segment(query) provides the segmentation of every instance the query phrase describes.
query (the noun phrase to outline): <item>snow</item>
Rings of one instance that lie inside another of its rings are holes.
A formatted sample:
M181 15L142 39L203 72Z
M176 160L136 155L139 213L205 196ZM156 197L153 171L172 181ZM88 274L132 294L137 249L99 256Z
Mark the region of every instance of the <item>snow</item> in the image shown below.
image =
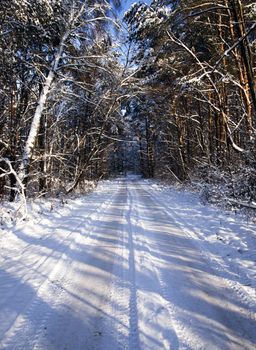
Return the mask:
M219 261L219 269L225 270L223 266L227 265L226 269L232 269L235 273L241 286L245 287L244 290L254 297L256 285L256 271L255 267L256 257L256 225L237 214L219 209L212 206L201 204L198 194L184 191L179 191L174 188L167 189L156 184L153 184L156 190L161 192L161 199L168 203L166 210L174 216L177 224L185 232L199 240L203 250L212 263L215 261L217 266ZM251 285L253 288L245 288Z
M8 205L2 207L2 229L0 235L0 349L37 349L41 350L74 349L100 349L108 350L119 349L142 350L155 349L255 349L256 339L255 329L256 311L255 295L256 225L242 220L238 215L222 212L214 207L201 205L197 194L141 179L135 175L124 178L101 182L95 191L89 195L67 200L64 205L56 201L42 201L29 210L29 221L6 225Z

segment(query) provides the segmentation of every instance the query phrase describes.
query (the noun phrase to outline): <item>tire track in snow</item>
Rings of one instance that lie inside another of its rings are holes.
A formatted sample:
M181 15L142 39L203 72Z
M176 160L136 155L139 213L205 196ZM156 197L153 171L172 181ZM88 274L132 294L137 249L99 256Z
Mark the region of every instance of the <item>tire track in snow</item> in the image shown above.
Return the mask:
M66 252L76 244L77 237L72 240L72 236L78 229L81 225L85 223L83 230L85 231L92 223L96 218L100 218L111 204L117 194L114 192L112 196L98 206L93 214L84 217L65 237L61 242L58 242L58 247L62 247L59 252L55 265L49 276L45 276L44 280L37 289L33 299L25 307L25 312L20 313L9 327L0 343L0 349L9 350L13 350L28 349L26 344L29 340L29 349L33 349L37 349L38 339L42 338L44 334L45 326L48 320L55 311L59 300L64 291L62 287L62 281L65 277L72 264L71 260L69 266L65 258ZM19 344L13 344L14 335L17 339L17 332L19 335ZM93 227L87 234L85 238L90 236L93 231ZM51 253L45 261L44 264L51 258ZM40 326L36 330L34 325L35 325ZM38 309L40 312L34 312Z
M234 288L234 283L225 278L219 273L223 272L218 270L216 282L222 287L222 290L231 291L230 297L224 298L225 304L222 305L221 298L218 305L218 299L214 300L213 306L216 302L216 307L213 307L212 312L219 309L220 311L216 320L219 324L222 330L222 334L220 330L220 337L226 337L227 340L222 343L217 338L212 344L212 349L219 349L220 347L223 349L254 349L253 344L253 339L255 339L252 331L255 320L255 314L252 307L238 294ZM160 209L183 231L186 237L190 238L197 238L197 241L192 244L198 252L199 256L201 255L201 260L207 261L208 260L212 263L209 265L216 269L215 261L208 255L208 251L204 252L206 248L199 242L195 233L191 233L185 229L183 225L178 222L176 216L171 215L168 211L165 203L154 194L153 189L149 190L145 190L144 187L140 186L141 190L150 198L151 197L153 201L157 206ZM191 345L191 349L208 349L205 344L200 346L204 337L207 339L207 334L202 334L203 338L197 340L197 336L193 331L194 326L191 322L192 319L187 319L185 331L185 336L191 334L192 338L190 337L187 339L191 339L183 349L189 349ZM166 283L166 276L165 279L160 268L159 273L159 279L162 281L163 293L168 300L170 294L169 291L170 287ZM234 313L234 321L233 323L232 308L230 308L228 302L232 303L232 289L234 292L233 298L242 302L236 309L236 316ZM245 319L247 323L248 329L242 326L240 319L240 317ZM174 316L179 314L179 309L174 305ZM225 307L229 316L225 317ZM229 328L230 326L230 332L226 326L226 321ZM232 328L232 324L234 326L236 324L236 328ZM192 327L190 333L190 323ZM221 279L221 283L217 281ZM225 321L221 318L224 317ZM251 319L252 322L248 321ZM177 320L182 325L179 320ZM181 337L180 339L185 339Z
M228 262L219 256L220 260L216 260L212 255L207 249L207 246L203 244L205 242L201 238L203 234L202 232L199 238L197 233L190 230L187 226L185 221L179 217L177 213L172 209L166 206L166 204L162 202L156 194L154 189L151 185L151 191L143 189L149 196L153 198L155 202L159 204L163 209L166 215L170 217L180 229L184 232L187 237L191 237L195 239L199 248L201 248L198 251L201 256L207 260L210 261L211 265L216 271L225 284L229 286L239 298L241 300L247 305L250 310L250 318L254 321L256 321L256 306L255 299L256 298L252 299L252 293L248 293L248 287L244 287L239 281L232 281L225 276L225 272L224 267L226 267L233 270L233 266L229 264L233 261ZM241 271L235 270L235 271L241 279ZM247 280L247 276L244 276L243 280Z
M168 331L159 332L159 336L161 339L162 345L160 349L171 350L193 349L192 344L200 342L200 339L191 338L187 336L187 331L182 323L178 320L177 316L178 310L174 306L169 297L168 290L161 272L161 269L157 267L152 253L151 244L147 236L147 230L142 219L143 215L140 215L139 204L141 200L137 190L135 188L135 212L136 222L140 229L140 233L137 239L143 249L148 253L152 271L155 275L154 288L160 298L155 300L156 305L157 305L155 313L155 322L159 324L159 319L164 319L166 327L167 324ZM158 251L161 251L160 247Z
M49 303L51 307L50 311L45 315L44 319L35 335L34 339L33 350L44 350L48 348L48 343L44 344L45 340L46 340L45 333L47 329L47 325L50 319L58 314L62 306L66 304L67 300L67 291L72 290L73 294L76 294L76 289L74 289L74 284L72 279L67 279L67 276L71 275L72 268L74 264L74 262L71 257L67 259L66 264L66 269L65 273L61 273L62 276L57 276L54 281L54 287L59 293L54 300L54 293L52 297L48 290L44 292L44 296L47 297L50 295L49 299ZM119 192L114 192L112 196L106 201L99 205L93 214L85 217L85 224L83 227L83 232L88 231L86 235L79 234L72 240L69 248L72 250L80 239L83 241L87 240L94 232L97 227L92 225L94 221L101 221L101 220L112 205L118 195ZM81 226L83 222L79 222L81 223L77 226L74 232ZM52 304L52 299L54 301Z
M127 202L127 188L126 183L123 179L121 183L120 199L118 203L122 203L120 211L121 222L121 229L117 230L118 240L118 247L116 253L116 257L113 266L112 279L108 305L106 305L107 313L111 315L111 319L103 319L102 326L103 333L106 332L110 333L110 337L102 338L102 349L109 350L129 350L127 349L135 350L137 345L130 347L129 340L130 335L129 331L130 317L130 302L131 280L128 268L129 268L129 239L127 227L128 223L127 218L129 209L129 205Z
M94 215L107 205L111 199L115 194L115 192L103 202L95 208L94 212L88 214L75 226L71 232L69 230L62 239L63 226L63 222L55 227L53 232L47 233L36 247L32 238L32 243L26 245L21 254L10 259L4 264L2 264L2 269L8 274L16 276L17 266L19 267L18 277L19 281L25 284L33 285L33 289L38 290L41 284L41 279L47 277L42 275L48 272L42 269L48 262L51 259L59 260L62 254L62 251L55 251L54 248L50 248L50 252L46 253L42 249L42 247L46 241L55 235L58 230L62 230L59 235L61 239L55 243L65 248L65 243L74 230L81 226L83 222L87 221L88 224L90 224ZM17 286L13 288L11 294L9 290L8 299L4 300L5 304L9 304L9 300L15 299L15 297L18 293L20 284L17 284ZM44 273L37 274L41 269ZM17 228L14 233L19 231ZM24 270L23 274L20 273Z
M133 225L131 220L133 213L133 201L131 195L128 184L126 188L127 194L127 211L126 216L128 236L129 256L128 260L129 262L130 289L130 295L129 308L130 312L129 327L129 349L131 350L135 349L140 350L139 330L138 317L137 294L136 277L135 254L134 244L133 237Z

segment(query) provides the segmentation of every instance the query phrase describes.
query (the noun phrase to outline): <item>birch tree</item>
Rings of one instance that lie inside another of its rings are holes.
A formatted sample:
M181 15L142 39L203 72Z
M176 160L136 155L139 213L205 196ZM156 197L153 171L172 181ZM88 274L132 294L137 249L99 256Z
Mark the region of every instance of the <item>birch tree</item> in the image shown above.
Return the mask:
M68 61L67 57L63 58L64 51L67 46L72 44L72 39L75 46L76 45L80 45L81 38L80 34L85 35L87 28L84 27L104 18L104 12L97 18L94 17L94 11L99 7L90 7L87 1L79 2L81 1L67 1L64 8L65 16L61 19L63 23L63 29L59 32L58 44L55 48L53 58L50 64L49 69L45 78L35 111L32 121L29 134L23 151L22 160L19 172L19 177L23 182L27 175L30 161L32 157L33 151L38 134L40 123L50 89L51 89L53 82L59 68L61 60L64 61ZM74 41L78 39L78 43ZM66 66L69 63L65 63Z
M3 73L0 79L1 96L0 145L0 156L8 158L24 186L30 180L30 192L46 193L62 186L76 176L77 158L82 164L95 145L104 118L103 113L111 109L112 92L116 85L113 81L118 64L112 46L109 30L109 23L115 26L111 13L111 6L105 1L17 1L13 0L0 9L1 20L1 45L3 52L0 63ZM16 180L12 172L7 172L1 179L2 189L11 187L11 200L13 200L16 192L15 187ZM100 150L110 142L105 139L95 149ZM88 163L90 168L97 157L98 150ZM104 133L110 133L109 122L105 123ZM81 156L85 149L87 153L86 156ZM97 176L92 171L90 177ZM81 179L86 175L85 170Z

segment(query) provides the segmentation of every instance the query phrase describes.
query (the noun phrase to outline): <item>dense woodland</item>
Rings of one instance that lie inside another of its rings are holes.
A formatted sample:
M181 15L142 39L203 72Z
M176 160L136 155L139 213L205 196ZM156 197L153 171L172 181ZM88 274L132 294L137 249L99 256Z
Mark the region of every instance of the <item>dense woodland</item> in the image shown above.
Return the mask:
M1 174L0 194L8 193L12 201L18 193L23 192L30 196L61 191L69 192L83 183L84 179L96 179L107 173L109 155L114 146L110 136L116 135L122 123L119 112L122 69L110 37L110 26L119 28L113 17L111 5L104 1L76 1L34 0L30 1L16 0L1 0L0 16L1 28L0 45L1 49L0 106L0 135Z
M248 201L256 201L256 6L254 1L228 0L203 1L197 0L153 0L150 6L142 2L135 3L126 13L123 20L118 19L118 2L79 0L1 0L0 19L0 196L14 200L17 194L36 196L82 189L84 181L97 179L131 171L141 173L146 177L157 177L182 183L187 181L212 184L228 197Z
M134 59L139 68L138 77L141 94L135 108L138 137L141 141L141 146L144 173L149 176L160 176L182 182L186 180L212 184L227 192L227 196L243 198L249 200L255 199L256 195L256 146L255 142L256 100L255 78L256 60L256 6L254 1L227 0L219 1L153 1L151 6L140 4L134 6L126 15L126 20L129 26L131 40L135 42L137 47Z

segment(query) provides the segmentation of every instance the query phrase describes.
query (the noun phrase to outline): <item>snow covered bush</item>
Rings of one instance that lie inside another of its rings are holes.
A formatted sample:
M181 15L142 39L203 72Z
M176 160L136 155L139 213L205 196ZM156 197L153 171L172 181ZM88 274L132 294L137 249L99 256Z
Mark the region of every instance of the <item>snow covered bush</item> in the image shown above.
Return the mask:
M231 208L232 207L254 207L256 202L256 169L252 167L248 167L238 166L237 168L233 167L225 170L220 170L218 167L205 165L197 168L192 179L193 186L199 191L201 200L204 205L207 202Z

